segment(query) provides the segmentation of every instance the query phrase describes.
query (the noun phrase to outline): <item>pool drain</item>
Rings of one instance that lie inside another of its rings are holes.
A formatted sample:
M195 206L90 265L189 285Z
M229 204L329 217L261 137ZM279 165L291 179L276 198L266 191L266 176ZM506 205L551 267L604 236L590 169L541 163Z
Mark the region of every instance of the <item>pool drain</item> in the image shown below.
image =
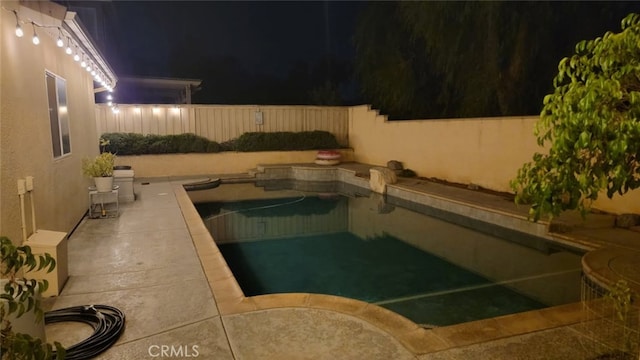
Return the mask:
M64 322L81 322L89 325L94 329L94 333L86 339L66 349L66 354L65 359L70 360L81 360L90 359L105 351L115 343L124 331L125 319L124 313L117 308L105 305L90 305L88 306L79 306L71 307L50 311L45 314L45 324Z

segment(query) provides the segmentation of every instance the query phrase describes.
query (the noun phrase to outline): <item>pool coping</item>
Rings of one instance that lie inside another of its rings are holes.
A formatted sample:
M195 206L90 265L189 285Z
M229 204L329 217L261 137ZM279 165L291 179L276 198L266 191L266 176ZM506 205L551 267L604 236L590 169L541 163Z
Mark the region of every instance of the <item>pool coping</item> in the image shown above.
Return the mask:
M367 322L394 337L406 348L416 355L441 351L456 347L484 342L578 323L585 318L581 302L551 307L543 309L508 315L449 326L426 329L396 313L376 305L353 299L332 295L301 293L275 294L246 297L188 195L182 184L173 183L173 190L195 247L219 313L223 316L280 308L303 308L327 310L355 317ZM479 210L493 210L475 206ZM439 201L447 201L444 197Z

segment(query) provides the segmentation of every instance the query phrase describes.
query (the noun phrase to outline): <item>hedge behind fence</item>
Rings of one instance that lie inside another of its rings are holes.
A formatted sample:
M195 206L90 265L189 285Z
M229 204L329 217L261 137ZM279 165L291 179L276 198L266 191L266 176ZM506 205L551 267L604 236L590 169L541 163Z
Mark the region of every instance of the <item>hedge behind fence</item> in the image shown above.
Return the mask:
M235 147L236 151L248 152L255 151L304 150L329 149L341 148L333 134L325 131L307 131L305 132L253 132L245 133L238 138L235 143Z
M102 150L122 155L162 154L179 153L213 153L223 151L239 151L243 152L264 151L308 150L325 149L334 149L340 147L334 135L325 131L309 131L305 132L273 132L269 133L257 132L245 133L238 138L221 144L203 137L188 133L176 135L145 135L134 133L104 133L101 137L110 143Z
M121 155L161 154L176 153L214 153L220 151L220 144L200 136L194 134L164 135L145 135L134 133L104 133L101 138L109 141L109 144L105 146L105 151L109 151Z

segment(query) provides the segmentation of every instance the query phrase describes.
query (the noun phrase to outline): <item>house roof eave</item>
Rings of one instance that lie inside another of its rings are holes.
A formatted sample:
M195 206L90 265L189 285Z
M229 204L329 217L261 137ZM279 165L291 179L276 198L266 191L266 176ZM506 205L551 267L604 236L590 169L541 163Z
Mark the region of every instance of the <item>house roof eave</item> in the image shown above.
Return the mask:
M96 89L96 92L107 90L116 86L118 79L113 70L99 50L94 44L81 22L76 13L71 11L67 11L64 19L63 28L68 32L72 34L78 45L82 47L85 54L90 57L94 64L98 66L105 78L105 84L101 87Z

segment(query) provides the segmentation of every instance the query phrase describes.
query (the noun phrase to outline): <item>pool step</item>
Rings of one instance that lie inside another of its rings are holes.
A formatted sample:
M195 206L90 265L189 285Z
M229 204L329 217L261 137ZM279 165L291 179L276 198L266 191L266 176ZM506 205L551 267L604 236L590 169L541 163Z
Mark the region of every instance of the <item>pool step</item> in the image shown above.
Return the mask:
M248 172L251 174L258 180L269 180L290 179L292 178L290 165L272 165L266 166L262 165L258 165L255 169L252 169Z

